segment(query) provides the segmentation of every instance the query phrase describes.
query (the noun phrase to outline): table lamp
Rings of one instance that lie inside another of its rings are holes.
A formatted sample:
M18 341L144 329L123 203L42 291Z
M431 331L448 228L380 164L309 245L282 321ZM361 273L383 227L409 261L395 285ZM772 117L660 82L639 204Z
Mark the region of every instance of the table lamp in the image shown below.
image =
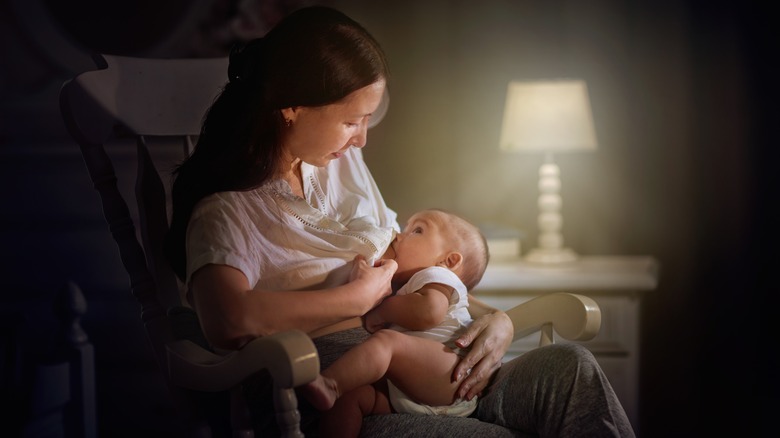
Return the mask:
M576 252L564 246L561 230L563 223L561 213L562 199L559 193L561 184L559 167L554 163L553 153L579 151L594 151L597 145L586 83L581 80L547 80L543 81L513 81L509 83L499 147L504 151L523 152L544 152L546 157L539 171L538 225L540 232L538 239L538 247L531 249L523 259L528 262L543 264L558 264L577 260Z

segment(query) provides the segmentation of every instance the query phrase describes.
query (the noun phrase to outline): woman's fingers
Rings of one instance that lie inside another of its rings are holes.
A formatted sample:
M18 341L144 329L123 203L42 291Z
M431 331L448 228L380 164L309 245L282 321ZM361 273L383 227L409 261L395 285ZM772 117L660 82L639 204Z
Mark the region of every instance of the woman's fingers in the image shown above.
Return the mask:
M491 377L495 371L499 369L501 365L501 359L489 354L485 356L480 360L473 367L467 368L463 375L465 377L460 386L457 393L458 398L469 400L478 395L485 389L490 382Z
M392 279L393 275L397 269L397 264L394 260L384 259L379 261L372 265L368 263L365 257L358 255L354 257L354 262L350 277L350 281L361 281L363 286L361 289L363 298L370 300L368 304L369 309L374 307L380 303L384 298L392 294Z
M397 263L393 260L387 259L383 259L378 262L379 263L378 268L384 270L387 277L386 284L382 297L383 299L388 296L392 295L392 278L398 267Z
M474 340L484 331L488 324L488 319L483 317L475 320L472 323L461 335L455 342L457 346L463 349L471 347ZM453 373L453 380L458 381L465 377L479 361L483 356L480 346L475 346L465 356L456 367Z
M502 353L499 353L493 340L488 337L477 337L471 349L455 368L455 381L462 381L456 396L469 400L482 391L487 385L493 372L499 368L501 363Z
M388 278L388 285L396 271L398 266L395 260L387 259L381 259L375 263L374 267L382 270Z
M455 368L452 377L454 381L462 381L457 393L457 397L470 399L481 392L488 384L492 375L501 365L502 358L511 342L513 331L510 319L502 312L491 313L475 320L471 325L455 342L459 347L464 348L470 347L471 349Z
M461 348L467 348L471 345L473 341L485 328L488 324L488 318L482 317L473 321L471 325L464 331L459 338L454 341L456 345Z
M393 273L394 273L398 266L396 261L391 259L379 259L379 260L375 262L374 266L377 267L386 267L387 269L391 269Z

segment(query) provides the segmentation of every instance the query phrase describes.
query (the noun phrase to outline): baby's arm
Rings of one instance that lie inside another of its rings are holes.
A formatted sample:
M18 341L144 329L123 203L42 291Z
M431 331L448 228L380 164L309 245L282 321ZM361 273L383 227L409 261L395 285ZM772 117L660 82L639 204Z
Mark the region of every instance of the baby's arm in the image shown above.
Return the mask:
M388 297L378 306L365 315L365 328L372 333L393 323L410 330L427 330L441 323L445 318L451 295L453 291L451 287L438 283L429 283L413 293Z

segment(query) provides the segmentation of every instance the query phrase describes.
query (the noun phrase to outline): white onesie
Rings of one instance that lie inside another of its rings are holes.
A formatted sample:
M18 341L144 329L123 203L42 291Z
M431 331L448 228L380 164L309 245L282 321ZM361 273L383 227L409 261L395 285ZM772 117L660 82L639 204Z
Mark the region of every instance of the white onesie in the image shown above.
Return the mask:
M397 295L403 295L415 292L427 284L434 283L444 284L454 289L444 321L437 326L425 331L413 331L394 324L390 328L410 335L433 340L440 342L452 349L455 353L460 355L460 350L454 343L463 329L469 326L473 320L468 312L468 302L467 289L458 276L448 269L440 267L430 267L414 274L407 283L398 290ZM436 415L469 416L476 408L478 402L476 397L469 401L465 400L458 400L450 406L431 406L415 402L407 396L388 380L388 388L390 401L393 407L397 412Z

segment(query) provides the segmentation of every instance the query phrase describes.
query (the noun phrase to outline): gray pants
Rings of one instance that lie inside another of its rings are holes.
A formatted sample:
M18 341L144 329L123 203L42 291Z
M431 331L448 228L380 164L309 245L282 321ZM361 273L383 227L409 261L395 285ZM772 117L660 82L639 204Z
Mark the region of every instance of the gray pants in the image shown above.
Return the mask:
M481 398L474 416L484 421L504 426L511 429L545 437L633 437L634 433L626 415L605 375L590 352L582 346L574 344L556 344L535 349L503 365Z

